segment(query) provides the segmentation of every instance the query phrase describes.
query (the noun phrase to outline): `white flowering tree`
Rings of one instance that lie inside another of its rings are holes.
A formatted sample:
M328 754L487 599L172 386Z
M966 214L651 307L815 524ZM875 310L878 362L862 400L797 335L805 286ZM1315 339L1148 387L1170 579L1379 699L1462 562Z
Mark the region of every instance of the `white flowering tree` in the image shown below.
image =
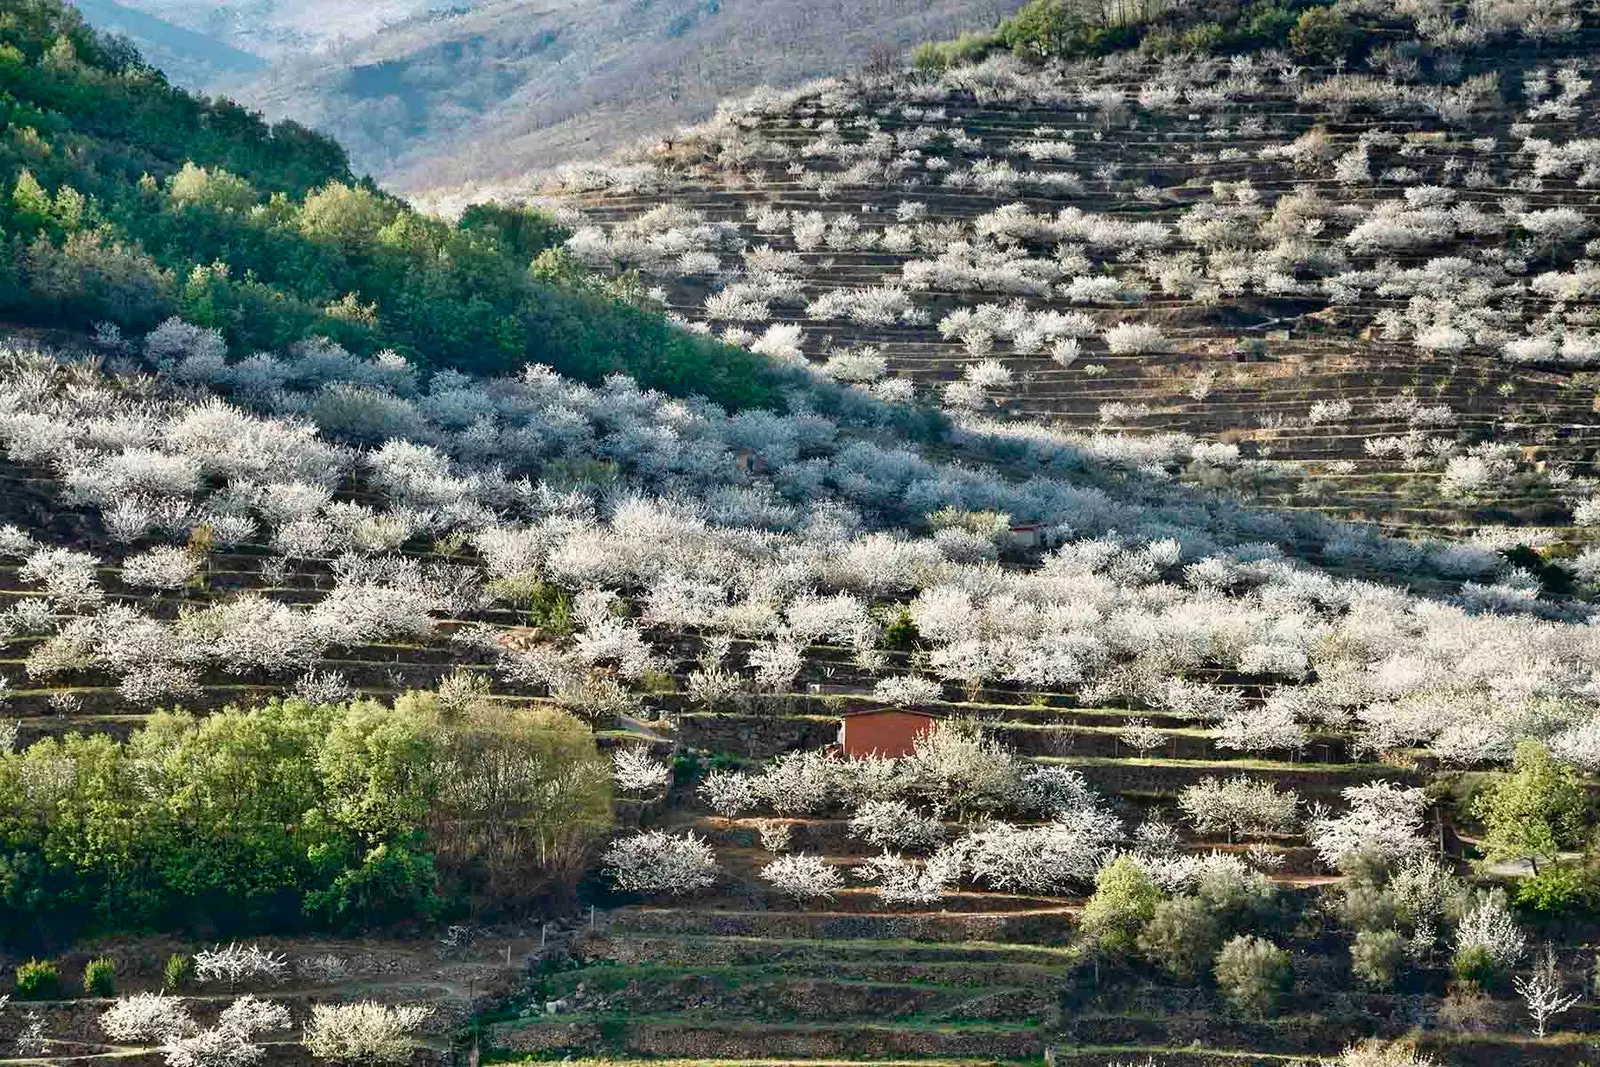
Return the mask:
M1380 781L1345 789L1342 794L1351 807L1343 814L1335 815L1325 809L1314 810L1308 824L1308 835L1322 862L1333 868L1339 869L1363 857L1389 862L1403 861L1427 853L1429 844L1422 838L1423 814L1429 803L1424 790Z
M1199 833L1225 833L1230 842L1237 836L1259 836L1292 832L1300 802L1298 794L1291 790L1281 790L1268 781L1238 774L1230 779L1206 778L1184 789L1178 797L1178 807L1192 827Z
M705 840L690 832L677 837L658 830L640 832L613 842L603 854L604 869L617 889L626 892L679 896L692 894L714 884L719 874L713 850Z
M619 790L626 794L643 794L652 793L663 788L671 781L672 769L667 763L653 758L648 747L641 745L627 745L617 749L612 756L613 778Z
M193 1033L197 1027L183 998L148 992L121 997L99 1017L100 1027L112 1040L127 1043L156 1043Z
M800 903L805 903L832 898L843 885L843 877L839 870L820 857L797 853L778 857L760 869L759 876L772 885L773 889Z
M285 955L264 949L257 945L243 945L232 943L226 947L218 946L197 952L194 957L196 980L203 984L225 983L232 989L243 983L277 984L287 976L288 967Z
M347 1067L408 1062L416 1046L416 1034L434 1014L432 1007L417 1005L387 1005L367 1000L348 1004L314 1004L302 1040L308 1052L318 1060Z
M1535 1035L1540 1038L1546 1037L1549 1020L1568 1011L1581 1000L1581 994L1568 994L1553 951L1548 945L1532 975L1513 978L1513 987L1524 1002L1526 1009L1533 1020Z
M923 815L905 801L896 799L875 799L867 801L857 808L848 825L848 833L886 851L925 851L937 845L943 837L943 827L939 820Z
M698 794L719 816L731 820L756 807L760 802L754 777L741 772L728 770L713 770L707 774L697 790Z

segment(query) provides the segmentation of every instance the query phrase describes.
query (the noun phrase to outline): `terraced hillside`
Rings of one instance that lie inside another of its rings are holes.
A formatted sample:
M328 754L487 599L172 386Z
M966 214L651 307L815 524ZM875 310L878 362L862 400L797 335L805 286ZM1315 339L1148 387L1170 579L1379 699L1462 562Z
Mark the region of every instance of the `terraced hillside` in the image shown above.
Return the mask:
M205 709L292 692L315 704L436 687L440 708L511 702L580 715L612 753L623 826L587 895L594 909L564 968L509 935L535 969L475 1039L502 1051L726 1059L1026 1060L1045 1054L1091 1065L1155 1053L1172 1062L1276 1062L1449 1017L1445 963L1475 936L1468 915L1506 916L1498 897L1452 911L1467 886L1440 863L1463 854L1452 809L1418 789L1440 763L1480 774L1535 737L1566 766L1593 770L1592 648L1569 603L1504 615L1482 612L1483 592L1454 600L1316 572L1257 540L1260 518L1195 491L1179 506L1075 453L1071 469L1106 485L1076 505L1102 529L1048 551L1024 543L980 501L1022 511L1083 490L1046 478L1011 484L984 459L994 442L959 438L921 455L867 410L834 422L811 412L730 414L611 381L595 389L534 368L518 379L481 380L441 371L425 384L392 354L362 361L323 341L279 357L223 358L217 334L174 322L134 346L106 334L99 357L15 345L5 359L0 436L7 458L6 692L22 742L74 733L132 735L136 752L190 727L146 716L158 705ZM1267 935L1287 956L1294 992L1269 1015L1233 1006L1223 990L1167 970L1155 945L1132 958L1095 948L1106 870L1130 875L1167 904L1216 907L1212 938ZM1342 873L1368 871L1353 856L1382 857L1385 875L1358 872L1354 886L1382 895L1415 881L1433 887L1392 919L1413 945L1398 973L1377 989L1351 977ZM21 856L73 830L47 799L87 770L70 737L6 755L2 785L18 797ZM905 759L825 756L843 712L910 705L942 721ZM1560 1062L1588 1015L1563 1018L1563 1038L1517 1037L1506 986L1474 1003L1470 1052ZM907 498L941 507L932 538L899 535ZM1560 937L1564 981L1584 967L1582 932ZM1486 582L1507 564L1483 552L1473 573ZM1114 528L1174 530L1172 539L1125 538ZM31 1021L8 1014L25 1057ZM155 967L143 953L128 980Z
M1484 527L1513 526L1506 543L1583 544L1594 472L1593 329L1592 29L1554 44L1507 43L1421 77L1416 58L1367 73L1303 66L1283 54L1167 60L1129 55L1036 68L1004 56L942 73L841 79L725 105L716 122L664 140L638 158L568 171L547 202L579 227L568 248L586 264L641 273L673 312L694 325L900 398L906 389L974 417L1023 416L1077 432L1186 433L1271 463L1232 480L1263 503L1372 520L1391 530L1466 537ZM1368 32L1399 42L1400 28L1377 23ZM501 195L541 196L533 186Z
M491 208L446 225L300 163L260 132L197 163L146 130L166 188L114 151L94 102L134 88L181 116L211 116L58 12L37 6L8 63L63 148L13 138L16 308L0 358L0 939L0 1067L50 1061L178 1067L446 1062L1278 1065L1328 1059L1342 1067L1580 1063L1594 1052L1600 665L1590 600L1600 569L1581 411L1590 332L1584 54L1589 31L1549 20L1528 15L1541 40L1450 64L1439 50L1383 52L1406 82L1285 68L1277 57L1034 67L1013 60L763 95L636 162L573 173L555 203L592 213L557 250L548 218ZM873 721L898 730L892 751L849 739ZM1386 531L1346 519L1402 499Z

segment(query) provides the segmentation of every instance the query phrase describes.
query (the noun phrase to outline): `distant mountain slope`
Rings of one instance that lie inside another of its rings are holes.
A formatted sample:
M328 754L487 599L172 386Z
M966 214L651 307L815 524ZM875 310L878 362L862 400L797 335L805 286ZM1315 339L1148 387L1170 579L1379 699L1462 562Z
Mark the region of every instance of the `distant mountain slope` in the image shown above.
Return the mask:
M397 26L333 53L278 65L262 80L232 92L275 117L293 117L334 135L347 146L357 167L400 189L421 189L516 174L598 154L643 136L709 116L719 99L764 84L791 84L859 66L870 59L969 27L987 27L1021 0L865 0L847 5L830 0L499 0L458 15Z
M167 21L113 0L71 0L84 17L98 29L127 36L134 42L147 61L165 72L174 83L192 88L202 88L218 80L232 76L256 74L268 65L261 57L233 47L214 37Z
M439 9L473 7L471 0L364 0L359 4L346 0L123 0L123 5L218 39L237 49L273 61L310 52L364 38L398 22Z

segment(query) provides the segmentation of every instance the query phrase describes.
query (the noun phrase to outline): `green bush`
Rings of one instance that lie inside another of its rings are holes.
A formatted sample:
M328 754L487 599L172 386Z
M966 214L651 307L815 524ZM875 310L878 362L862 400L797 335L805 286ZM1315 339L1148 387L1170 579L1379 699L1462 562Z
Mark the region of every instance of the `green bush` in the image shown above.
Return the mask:
M889 650L908 652L914 650L920 638L920 633L908 609L902 606L889 624L883 630L880 642L882 647Z
M172 953L164 965L163 974L162 991L171 994L187 989L193 984L195 972L193 956L181 953Z
M105 957L99 957L89 961L85 968L83 982L84 992L90 997L109 997L115 995L115 969L113 960Z
M15 995L21 1000L53 999L59 992L59 976L56 964L52 961L42 961L31 957L28 961L18 966L15 973Z
M1330 63L1347 55L1357 40L1357 32L1341 13L1330 7L1313 7L1303 12L1288 33L1289 46L1297 56L1318 62Z
M1215 22L1207 22L1184 30L1178 39L1183 52L1208 53L1221 47L1226 35L1222 26Z
M1452 959L1451 966L1452 972L1459 981L1476 988L1485 990L1493 988L1497 983L1500 976L1492 956L1486 947L1479 945L1471 945L1458 950Z
M1513 902L1519 910L1550 918L1569 918L1592 914L1600 904L1600 874L1592 862L1584 863L1556 863L1546 865L1533 876L1523 880L1517 888Z
M1245 935L1240 935L1227 942L1217 956L1213 972L1218 986L1231 1003L1240 1009L1258 1016L1265 1016L1274 1010L1294 985L1289 953L1263 938Z
M1202 974L1215 955L1221 938L1221 930L1216 917L1206 903L1193 896L1157 902L1149 920L1138 934L1137 943L1146 960L1183 981L1192 982Z
M996 36L992 33L979 33L967 32L954 39L940 42L926 42L918 46L912 53L912 62L915 69L927 71L939 71L976 62L980 60L997 46Z
M1277 904L1277 888L1270 878L1257 871L1244 870L1234 866L1217 864L1203 867L1196 881L1193 894L1204 902L1225 930L1258 929L1274 920Z
M1394 927L1397 920L1397 912L1392 895L1371 883L1357 883L1349 885L1345 892L1340 908L1341 920L1350 928L1359 931L1377 931Z
M1138 934L1151 918L1162 895L1143 866L1131 857L1123 856L1097 874L1094 893L1085 906L1080 921L1080 928L1087 943L1097 951L1110 955L1126 954L1135 948Z
M1393 987L1405 957L1405 944L1400 934L1394 930L1368 930L1358 932L1351 947L1351 960L1352 972L1361 983L1375 990L1386 990Z

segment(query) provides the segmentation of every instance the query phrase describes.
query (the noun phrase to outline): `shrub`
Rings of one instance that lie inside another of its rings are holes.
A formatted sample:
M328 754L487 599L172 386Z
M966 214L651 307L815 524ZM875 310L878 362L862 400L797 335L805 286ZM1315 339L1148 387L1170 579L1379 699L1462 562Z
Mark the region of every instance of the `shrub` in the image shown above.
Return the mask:
M115 970L113 961L105 957L99 957L89 961L85 968L83 985L86 995L93 997L109 997L115 994Z
M1363 930L1358 932L1351 947L1351 965L1354 976L1366 986L1378 990L1389 989L1394 985L1399 969L1405 958L1405 945L1399 932L1391 930Z
M16 996L20 999L52 999L59 993L59 976L56 964L52 961L41 961L31 957L27 962L19 965L16 969Z
M1313 7L1303 12L1288 33L1290 47L1296 55L1319 62L1329 62L1347 55L1357 38L1357 32L1339 11L1329 7Z
M1484 1033L1499 1029L1504 1025L1503 1014L1493 998L1472 984L1452 982L1446 997L1438 1008L1437 1019L1440 1029L1464 1033Z
M1225 944L1215 960L1214 975L1219 987L1230 1001L1240 1009L1263 1017L1273 1010L1292 987L1293 975L1288 952L1263 938L1241 934Z
M172 993L188 988L195 980L194 960L192 956L180 953L172 953L164 965L162 986L163 992Z
M1096 950L1112 955L1127 953L1135 947L1139 933L1154 915L1161 893L1144 866L1132 857L1124 856L1102 869L1096 877L1094 893L1083 909L1080 927L1085 938Z
M1514 903L1520 910L1554 918L1592 913L1600 902L1600 881L1593 863L1558 863L1547 865L1533 876L1522 881L1515 892Z
M1396 920L1396 910L1394 901L1384 890L1367 883L1354 883L1347 888L1340 908L1342 921L1349 927L1358 931L1377 931L1391 927Z
M1489 949L1482 944L1469 944L1458 948L1451 961L1451 971L1459 981L1477 989L1488 989L1493 987L1499 976L1500 972Z
M1192 896L1157 902L1149 920L1137 936L1138 948L1148 961L1183 981L1195 981L1216 953L1221 932L1217 919L1206 903Z
M884 649L911 652L916 646L920 638L920 634L909 610L902 606L881 635L880 642Z

